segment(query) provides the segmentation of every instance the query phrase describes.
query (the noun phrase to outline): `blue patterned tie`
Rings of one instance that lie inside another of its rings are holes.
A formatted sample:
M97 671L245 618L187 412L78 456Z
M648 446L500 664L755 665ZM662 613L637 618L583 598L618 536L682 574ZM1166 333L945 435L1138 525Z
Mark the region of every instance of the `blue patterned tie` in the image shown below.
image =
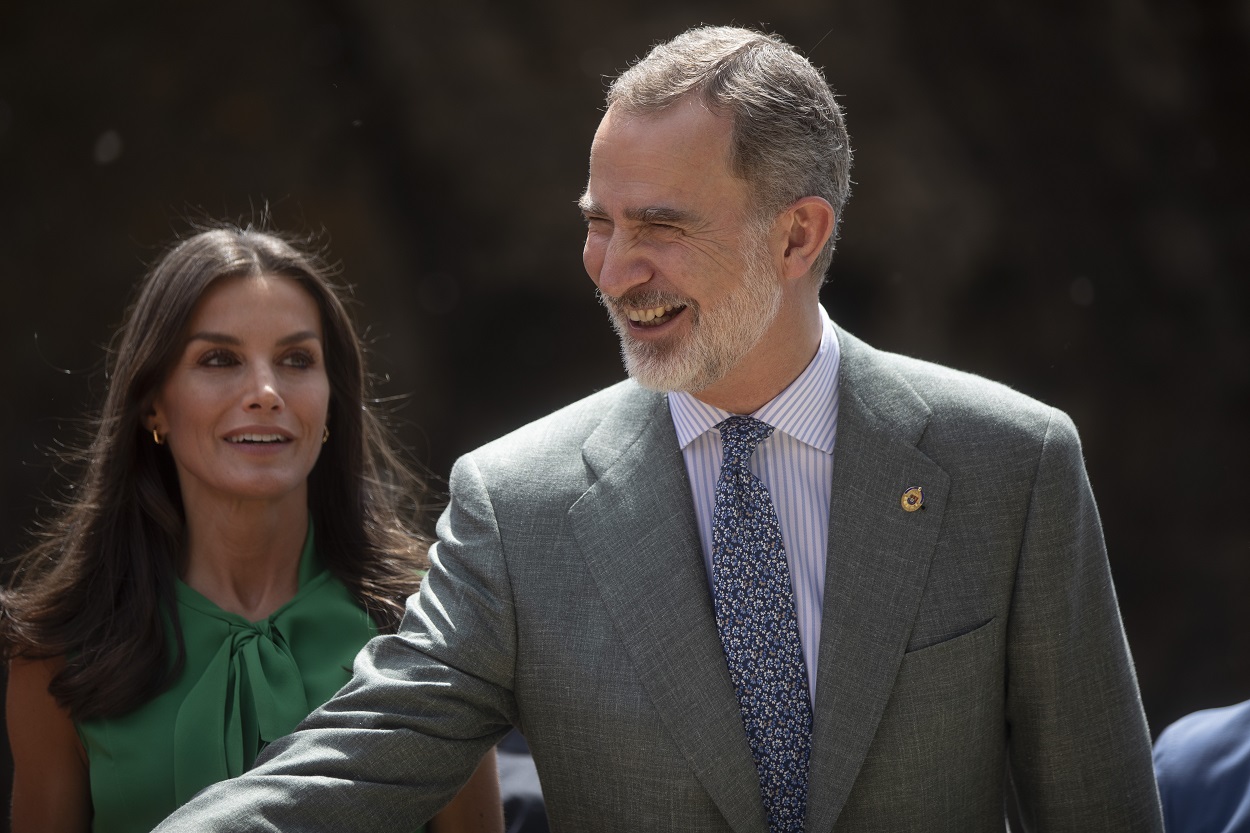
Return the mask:
M770 833L801 833L806 809L812 714L786 554L774 505L764 484L749 471L749 460L759 444L773 433L773 427L753 418L734 416L718 425L725 455L716 488L713 521L713 552L714 608L731 678L735 686L745 731L759 775L764 806L768 816Z

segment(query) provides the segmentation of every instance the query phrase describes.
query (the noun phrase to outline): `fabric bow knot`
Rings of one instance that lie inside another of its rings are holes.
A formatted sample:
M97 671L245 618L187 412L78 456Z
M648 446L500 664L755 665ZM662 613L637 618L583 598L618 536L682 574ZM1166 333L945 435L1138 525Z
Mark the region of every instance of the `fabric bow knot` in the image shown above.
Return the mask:
M231 622L231 633L184 701L179 710L174 732L175 792L178 803L186 802L205 786L243 773L267 743L290 733L310 711L300 673L282 632L268 619L252 623Z

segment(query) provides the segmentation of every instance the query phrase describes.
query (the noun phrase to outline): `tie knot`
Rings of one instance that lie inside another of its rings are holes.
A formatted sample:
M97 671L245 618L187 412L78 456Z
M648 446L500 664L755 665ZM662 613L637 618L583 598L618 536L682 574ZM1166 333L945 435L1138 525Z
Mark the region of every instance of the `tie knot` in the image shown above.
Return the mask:
M759 444L773 433L774 427L752 417L734 416L723 421L717 426L721 435L725 461L748 461Z

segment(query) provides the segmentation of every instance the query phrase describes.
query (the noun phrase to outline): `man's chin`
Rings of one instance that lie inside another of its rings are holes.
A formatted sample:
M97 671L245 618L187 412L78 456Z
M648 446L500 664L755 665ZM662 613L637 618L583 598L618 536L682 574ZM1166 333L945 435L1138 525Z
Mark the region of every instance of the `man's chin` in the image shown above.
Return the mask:
M664 359L651 355L639 355L639 351L623 346L622 352L625 368L629 377L641 386L662 393L681 391L693 394L711 385L716 380L706 381L708 374L705 368L692 368L670 359Z

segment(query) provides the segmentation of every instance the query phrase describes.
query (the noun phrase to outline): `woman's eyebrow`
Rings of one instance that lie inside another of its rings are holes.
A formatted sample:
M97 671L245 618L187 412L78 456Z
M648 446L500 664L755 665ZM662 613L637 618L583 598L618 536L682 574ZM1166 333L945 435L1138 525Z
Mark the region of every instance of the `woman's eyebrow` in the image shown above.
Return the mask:
M197 341L206 341L212 343L238 346L242 344L242 340L235 336L229 334L211 331L201 331L188 336L188 342ZM277 344L283 346L308 340L322 341L320 337L315 331L303 330L288 335L278 340Z

